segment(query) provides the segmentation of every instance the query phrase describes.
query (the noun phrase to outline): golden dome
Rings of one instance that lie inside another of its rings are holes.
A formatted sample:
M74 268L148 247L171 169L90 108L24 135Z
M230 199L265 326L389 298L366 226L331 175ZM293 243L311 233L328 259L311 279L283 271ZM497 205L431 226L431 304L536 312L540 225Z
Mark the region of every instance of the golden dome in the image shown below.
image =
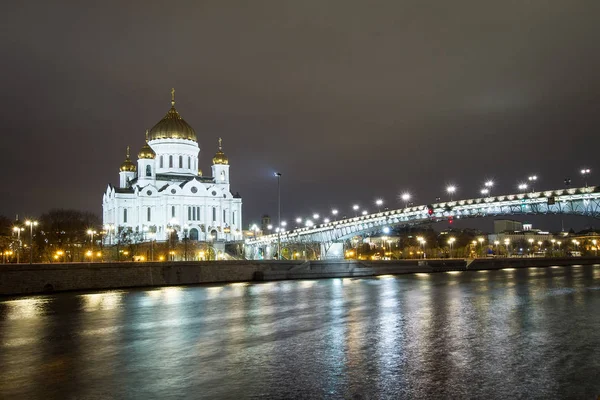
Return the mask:
M222 164L228 165L228 160L227 156L223 153L222 148L222 140L223 139L219 138L219 146L218 150L213 159L213 165Z
M141 159L155 159L156 155L156 154L153 149L149 146L148 141L148 129L146 132L146 142L144 146L143 146L138 154L138 158Z
M136 167L134 163L130 160L130 149L128 145L127 147L126 158L124 162L121 164L120 169L121 172L134 172L136 171Z
M174 89L172 89L172 106L163 119L160 120L149 132L148 140L150 141L160 139L180 139L197 141L196 133L183 119L174 107L175 102L174 99Z

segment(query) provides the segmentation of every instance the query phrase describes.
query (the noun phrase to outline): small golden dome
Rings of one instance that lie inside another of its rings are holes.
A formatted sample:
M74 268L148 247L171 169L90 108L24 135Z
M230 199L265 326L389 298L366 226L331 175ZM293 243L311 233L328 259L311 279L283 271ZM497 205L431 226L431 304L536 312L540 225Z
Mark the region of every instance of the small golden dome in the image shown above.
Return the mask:
M201 177L203 176L202 170L200 169L198 169L198 176Z
M167 139L182 139L186 140L197 141L196 133L183 119L174 107L175 102L174 99L174 89L172 89L172 106L163 119L162 119L149 131L148 140Z
M130 149L128 145L127 147L126 158L124 162L121 164L120 169L121 172L134 172L136 171L136 167L134 163L130 160Z
M213 159L213 163L214 165L221 164L227 165L228 164L228 160L227 156L223 153L222 148L222 140L220 137L218 141L219 142L219 146L218 150Z
M156 155L156 154L153 149L149 146L148 141L148 129L146 132L146 142L144 146L143 146L138 154L138 158L141 159L155 159Z

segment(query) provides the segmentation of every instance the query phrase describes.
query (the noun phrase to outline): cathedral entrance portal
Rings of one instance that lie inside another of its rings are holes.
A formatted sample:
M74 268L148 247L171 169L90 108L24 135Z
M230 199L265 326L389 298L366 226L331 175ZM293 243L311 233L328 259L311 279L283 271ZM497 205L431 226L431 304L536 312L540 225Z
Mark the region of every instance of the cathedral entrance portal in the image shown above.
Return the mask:
M213 241L217 239L217 232L216 230L212 230L210 233L211 237Z
M190 231L190 240L195 241L199 240L198 239L198 236L199 234L197 229L196 228L192 228Z

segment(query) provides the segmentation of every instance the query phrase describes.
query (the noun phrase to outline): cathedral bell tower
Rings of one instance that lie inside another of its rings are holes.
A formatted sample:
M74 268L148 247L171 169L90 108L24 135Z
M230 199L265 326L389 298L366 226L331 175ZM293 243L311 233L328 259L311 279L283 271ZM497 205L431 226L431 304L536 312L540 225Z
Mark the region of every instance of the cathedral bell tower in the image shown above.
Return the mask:
M136 168L135 164L131 161L130 156L130 149L127 145L126 153L126 157L125 161L121 164L119 173L120 177L120 188L126 188L130 187L130 181L136 177Z
M220 184L225 184L229 185L229 169L228 160L227 156L223 153L222 148L222 140L223 139L219 138L218 143L218 150L213 159L212 172L215 183Z
M155 167L156 169L155 162L156 154L153 149L149 146L148 141L148 130L146 130L146 142L138 154L138 165L137 169L138 173L138 182L147 181L154 181L156 174Z

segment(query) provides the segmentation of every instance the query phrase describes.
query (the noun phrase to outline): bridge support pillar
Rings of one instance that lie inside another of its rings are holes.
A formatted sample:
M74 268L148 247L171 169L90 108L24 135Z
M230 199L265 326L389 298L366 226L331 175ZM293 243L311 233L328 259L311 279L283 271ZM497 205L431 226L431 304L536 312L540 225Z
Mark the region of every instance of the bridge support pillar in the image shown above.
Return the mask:
M335 242L333 243L321 243L321 258L324 259L331 260L340 259L344 259L344 250L342 242Z

